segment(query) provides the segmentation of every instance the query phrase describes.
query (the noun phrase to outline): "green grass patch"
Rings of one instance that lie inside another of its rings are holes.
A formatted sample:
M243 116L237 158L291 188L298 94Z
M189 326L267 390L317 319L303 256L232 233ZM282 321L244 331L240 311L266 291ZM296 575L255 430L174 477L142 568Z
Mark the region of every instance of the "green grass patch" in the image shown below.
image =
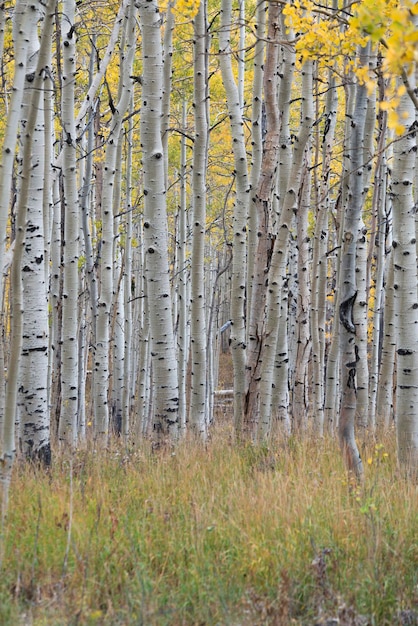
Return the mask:
M375 624L379 626L401 624L406 615L418 621L418 487L402 477L397 468L395 446L390 437L381 448L372 442L364 445L365 483L357 486L345 473L338 448L333 440L278 441L270 446L232 445L227 433L219 432L206 448L186 441L173 452L167 450L154 453L145 445L137 449L120 446L103 452L79 451L73 455L57 454L52 469L47 473L18 462L14 471L9 512L4 533L4 556L0 587L0 622L3 626L20 624L43 625L200 625L315 624L333 618L346 625Z

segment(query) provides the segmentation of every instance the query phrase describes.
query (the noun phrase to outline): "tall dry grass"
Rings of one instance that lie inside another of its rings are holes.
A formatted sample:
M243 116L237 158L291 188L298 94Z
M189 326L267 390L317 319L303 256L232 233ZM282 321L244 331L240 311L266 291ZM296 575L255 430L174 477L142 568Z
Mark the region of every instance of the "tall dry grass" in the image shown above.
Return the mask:
M418 620L418 487L404 479L396 467L394 442L390 436L378 447L372 440L362 447L367 474L363 485L358 485L347 476L334 440L276 441L268 446L234 445L227 427L217 430L206 448L187 440L174 451L153 452L148 446L126 448L118 445L105 452L86 451L57 455L49 474L18 463L13 478L10 509L4 534L4 559L0 585L0 625L37 625L188 625L327 624L374 624L379 626L408 623L406 619Z

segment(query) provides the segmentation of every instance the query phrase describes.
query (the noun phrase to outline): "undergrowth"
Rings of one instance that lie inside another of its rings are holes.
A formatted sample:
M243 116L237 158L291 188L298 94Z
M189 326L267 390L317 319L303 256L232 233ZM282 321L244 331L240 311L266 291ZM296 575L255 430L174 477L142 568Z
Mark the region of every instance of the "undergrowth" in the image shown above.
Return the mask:
M333 440L278 441L268 446L232 445L227 432L220 430L206 447L184 441L177 449L152 452L151 448L116 445L104 453L92 450L56 454L52 469L47 472L17 462L12 483L10 507L4 531L4 558L0 581L0 625L54 625L237 625L337 624L349 626L418 623L418 488L397 472L394 443L390 437L381 446L371 441L364 445L365 481L360 486L345 473L337 445Z

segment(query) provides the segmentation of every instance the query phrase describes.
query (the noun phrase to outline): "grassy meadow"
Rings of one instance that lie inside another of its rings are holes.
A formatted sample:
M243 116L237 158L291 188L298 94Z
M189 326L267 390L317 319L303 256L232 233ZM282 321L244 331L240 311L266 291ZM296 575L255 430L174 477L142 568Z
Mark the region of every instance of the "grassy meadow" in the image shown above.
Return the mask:
M362 446L366 470L365 483L359 486L346 475L335 440L275 441L269 448L232 444L228 426L217 429L206 448L187 440L174 451L153 451L146 446L126 448L121 445L99 453L91 449L57 456L49 473L18 462L14 472L8 518L3 532L4 551L0 586L0 625L10 625L215 625L368 624L418 624L418 486L404 479L397 470L393 437L378 445L371 441Z

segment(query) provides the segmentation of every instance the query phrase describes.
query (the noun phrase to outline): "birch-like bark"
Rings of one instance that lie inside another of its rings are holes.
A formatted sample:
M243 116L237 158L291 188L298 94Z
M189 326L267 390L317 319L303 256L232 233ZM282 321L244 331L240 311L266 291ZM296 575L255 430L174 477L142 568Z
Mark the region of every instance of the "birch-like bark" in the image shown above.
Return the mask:
M61 395L62 399L58 434L60 442L75 448L77 440L78 374L78 270L79 248L79 202L77 186L75 104L76 50L75 0L64 0L62 10L62 49L63 69L61 91L62 139L63 144L62 155L63 200L64 221L63 276L61 371Z
M5 395L2 452L0 467L1 511L3 521L7 511L11 473L15 452L15 426L19 370L21 359L23 323L22 262L25 244L26 222L27 208L31 192L31 186L30 182L33 134L37 124L40 96L42 92L43 74L42 64L47 56L50 35L48 30L51 26L50 15L53 10L52 3L48 3L46 10L48 17L44 24L45 33L42 37L39 56L34 75L32 66L31 78L34 86L31 99L31 105L25 127L25 135L23 144L22 165L22 174L16 210L16 233L14 254L11 269L11 307L12 313L10 350L8 366L8 376ZM40 5L29 8L30 18L26 24L27 28L24 33L26 40L34 43L34 49L28 45L26 51L28 55L32 50L36 53L38 45L36 34L36 27L40 12ZM46 454L43 461L48 462L50 457ZM23 67L28 71L28 66L25 61ZM47 444L43 438L43 448Z
M353 315L354 306L358 293L356 278L356 253L358 240L361 235L363 199L363 187L362 180L363 156L362 145L364 133L367 97L366 86L358 83L356 87L356 92L353 116L351 121L350 156L350 172L348 181L348 201L344 218L344 228L342 242L340 275L339 280L340 299L339 310L340 332L340 341L342 360L342 397L338 428L340 444L348 469L354 472L356 476L361 477L363 470L362 463L355 439L356 397L356 371L359 354L356 342L356 327ZM359 54L364 54L364 48Z
M136 31L136 7L132 2L128 7L125 18L126 38L126 49L121 60L120 91L120 96L113 114L109 137L107 141L101 207L102 230L100 264L100 290L97 309L96 343L94 353L94 392L95 414L95 437L105 443L109 432L109 388L110 332L112 308L114 289L114 207L117 161L118 151L121 139L122 122L128 108L132 92L132 68L135 51Z
M397 332L397 375L395 420L396 424L398 448L398 458L401 465L407 472L418 473L418 349L417 256L415 226L415 206L413 192L417 143L415 127L415 111L410 97L406 94L401 96L398 112L408 132L393 145L393 160L391 190L393 207L393 250L395 305L395 321Z
M280 13L280 5L273 3L269 5L266 51L266 58L264 70L264 92L267 130L265 138L260 174L255 201L257 216L257 245L252 282L251 302L249 311L245 401L243 418L245 431L253 437L256 433L258 422L259 400L259 384L266 339L273 342L274 338L268 338L265 332L267 287L274 241L271 222L273 191L276 184L276 174L278 163L280 120L277 98L279 73L278 66L280 49L278 41L281 34Z
M263 100L263 85L266 15L267 11L266 3L262 0L257 5L255 32L257 38L254 47L252 99L251 124L252 154L250 183L251 193L248 215L247 271L247 308L252 301L252 284L257 243L257 227L258 217L256 207L256 194L261 168L263 148L263 126L262 122Z
M272 407L271 414L276 423L271 424L272 432L278 431L282 435L287 436L291 434L291 419L289 405L290 407L288 365L289 357L288 334L287 330L288 318L288 283L285 279L280 295L280 311L278 323L278 327L275 362L274 367L272 398Z
M163 79L162 114L162 124L161 128L164 159L165 185L167 189L168 185L169 153L168 148L170 122L171 81L172 75L172 65L173 47L172 42L174 26L174 16L171 2L169 2L165 16L163 47Z
M53 208L51 224L50 272L49 305L51 312L50 346L49 351L50 359L49 366L51 374L49 401L51 420L51 431L54 438L57 434L61 405L61 354L62 344L61 340L62 326L62 276L60 272L61 264L62 232L61 207L59 185L59 181L56 177L53 183Z
M231 0L222 0L221 7L221 26L219 34L219 59L224 87L226 92L228 111L230 119L236 179L236 195L233 220L233 258L231 288L231 325L230 342L233 362L234 376L234 422L237 435L241 434L245 391L245 361L246 357L245 306L246 264L246 235L249 195L250 189L249 185L247 159L244 132L244 126L241 109L239 91L234 76L231 58L232 51L230 41L232 6Z
M368 341L370 277L368 273L368 251L367 228L362 221L361 233L357 243L356 275L357 295L354 305L354 317L356 321L356 342L359 358L356 370L356 391L357 395L356 408L356 421L359 428L366 429L369 424L368 412L369 406L369 370ZM362 146L363 164L362 171L356 174L362 178L362 188L363 206L366 199L369 187L372 167L372 157L376 119L376 97L374 93L367 96ZM369 42L365 51L365 60L368 64L370 71L374 70L375 59Z
M48 356L49 340L48 305L45 260L45 239L44 224L49 221L45 216L49 211L49 197L44 192L45 169L50 166L45 161L45 143L51 141L51 137L46 135L45 128L43 89L50 63L51 40L54 11L53 3L50 1L44 20L42 49L34 28L28 53L27 75L25 89L26 96L22 105L21 135L24 155L27 151L31 156L30 160L22 163L22 178L26 179L29 187L26 209L26 230L24 248L22 252L22 297L24 313L23 320L22 349L21 365L19 375L18 403L21 431L21 449L26 457L49 465L51 460L50 437L50 421L48 401ZM35 121L31 129L32 117ZM36 112L30 110L33 106ZM30 147L26 146L29 141Z
M380 136L378 143L378 153L374 179L372 206L371 240L370 245L368 263L370 267L369 274L371 274L372 258L375 265L375 272L373 280L374 294L372 344L370 363L368 422L370 427L374 430L376 425L376 415L379 374L379 363L382 352L381 340L383 331L384 309L384 284L386 253L386 236L387 222L386 217L388 174L387 168L386 155L383 149L384 143L387 137L386 128L387 112L382 112L379 116Z
M178 290L177 295L178 309L177 332L178 366L179 388L179 425L181 437L185 434L187 409L186 400L186 387L187 369L188 347L189 347L187 326L188 324L188 310L187 287L188 277L187 248L187 161L186 136L185 136L187 120L187 105L184 100L182 110L182 127L184 132L181 137L180 158L180 199L178 223L177 246L177 286Z
M386 277L382 341L381 356L379 374L376 404L376 425L379 429L386 430L393 424L394 414L394 372L396 360L396 347L397 335L395 311L394 273L393 260L393 249L386 259Z
M349 84L346 89L345 122L344 134L343 167L340 189L335 208L335 214L337 226L335 234L335 239L333 247L337 247L338 251L335 261L336 289L334 295L334 317L331 338L326 365L324 417L327 429L331 434L338 426L339 415L341 402L340 395L340 367L341 363L340 342L340 337L338 315L340 300L340 290L338 282L340 275L342 239L344 230L345 208L347 204L349 175L351 167L350 152L350 128L354 113L355 95L355 84Z
M192 234L191 267L191 386L189 421L192 431L205 441L207 435L207 368L206 339L206 307L204 270L206 215L206 178L208 151L208 75L207 68L208 40L206 10L206 3L201 0L199 10L194 20L194 112L195 132L193 156L193 174L192 179L193 201Z
M292 412L295 428L301 431L306 430L308 423L309 411L308 366L311 354L310 311L310 293L309 264L311 259L310 250L310 239L308 235L308 213L310 205L311 189L309 167L310 150L308 148L305 160L304 171L302 175L302 185L296 214L297 232L297 285L298 283L296 310L296 349L295 368L293 388L293 408ZM313 105L310 110L312 118ZM309 92L304 97L309 98Z
M266 337L277 337L278 327L278 314L280 303L280 294L285 278L289 233L293 215L297 209L297 200L300 192L302 179L303 159L308 142L310 138L313 119L312 78L312 61L306 61L302 69L302 99L300 131L294 142L292 164L288 180L288 184L281 208L277 236L275 240L267 293L267 300ZM265 345L262 371L259 389L261 399L259 433L261 439L269 438L271 431L271 407L275 354L275 343L270 339Z
M174 441L178 435L178 384L177 365L171 312L172 308L169 278L168 247L168 234L166 204L166 192L164 182L164 156L162 151L161 130L163 68L159 10L156 0L146 2L142 0L138 2L142 35L143 83L142 96L141 137L144 185L144 241L146 253L146 270L148 306L150 320L153 386L154 394L154 432L157 439L168 437Z
M11 264L5 258L6 237L9 215L13 174L13 168L15 157L18 129L21 113L21 106L24 90L24 83L26 75L27 49L31 36L32 27L37 18L34 11L29 10L29 2L22 0L17 2L14 10L12 35L14 54L14 70L13 83L2 147L0 163L0 269L3 274L5 266ZM0 434L1 456L4 462L3 468L4 470L0 476L0 482L3 487L3 513L7 507L8 488L15 449L14 420L16 405L11 404L8 415L6 407L4 366L0 371L0 406L4 407L4 412L0 420L1 430ZM1 279L0 284L0 302L3 302L4 285Z
M325 122L321 145L322 163L321 179L319 186L319 200L315 224L312 265L311 317L312 353L312 399L314 428L318 435L322 436L324 429L324 413L325 391L324 387L325 365L325 347L326 335L325 331L327 286L327 271L328 261L327 256L329 211L330 205L330 186L331 164L334 144L337 116L338 94L335 84L335 75L330 71L325 108Z
M132 300L134 296L132 265L133 264L132 245L133 228L132 221L132 192L133 188L132 171L133 139L133 132L134 130L132 116L133 110L133 93L132 95L129 110L130 115L126 134L127 142L126 176L125 221L124 271L123 278L124 316L124 375L123 398L122 421L122 436L126 439L131 431L131 396L134 378L132 368L132 353L135 347L133 343L134 338L132 324Z

